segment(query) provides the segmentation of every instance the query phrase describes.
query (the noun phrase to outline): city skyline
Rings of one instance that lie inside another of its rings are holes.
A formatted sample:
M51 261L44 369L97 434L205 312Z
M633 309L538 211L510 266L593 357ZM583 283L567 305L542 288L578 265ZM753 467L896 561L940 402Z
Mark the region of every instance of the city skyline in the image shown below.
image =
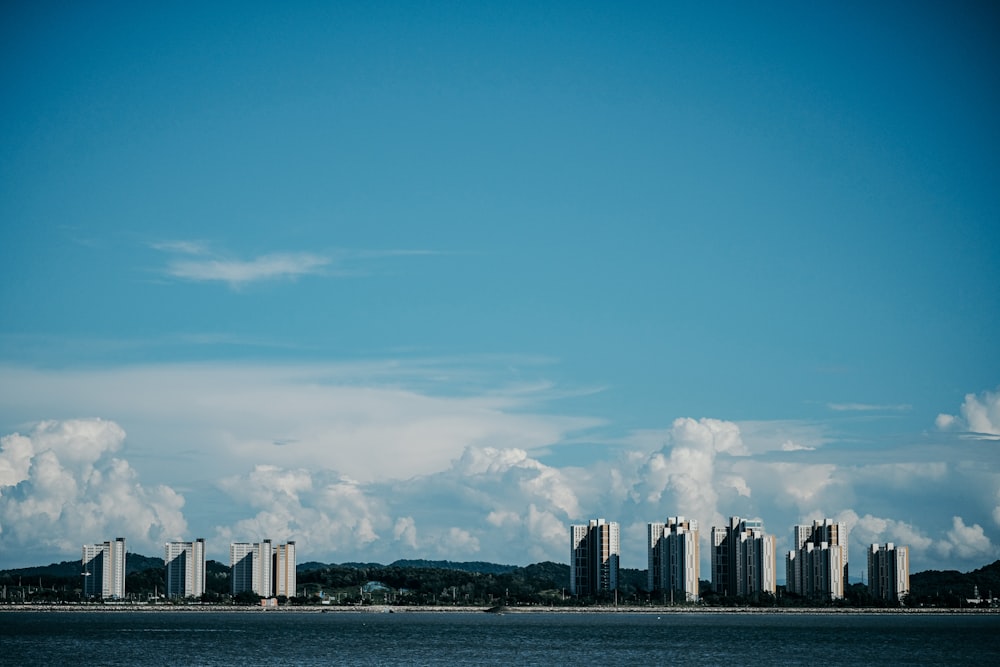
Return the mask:
M710 527L708 580L717 594L733 588L739 596L774 591L774 585L783 585L790 592L809 597L843 598L849 580L848 535L845 524L828 518L814 519L811 525L792 525L794 549L788 552L781 570L774 550L775 536L766 532L761 518L729 517L725 525ZM688 601L698 601L700 588L700 537L698 521L675 515L665 520L646 523L647 587L650 592L677 593ZM617 588L621 549L620 525L616 521L599 518L570 526L570 591L574 594L594 595ZM269 538L257 542L233 541L229 545L230 590L232 594L248 591L266 598L286 594L280 591L295 589L297 554L294 540L275 546ZM168 584L168 589L193 590L199 580L204 587L206 543L204 537L192 541L174 540L164 544L168 581L171 560L180 557L175 579L182 583ZM899 582L892 575L897 571L909 576L908 546L864 544L870 578L873 568L872 554L888 550L895 560L897 548L901 559L879 564L883 589ZM108 568L99 558L104 553L114 554L109 561L123 573L117 578L123 581L125 537L83 547L83 568L89 572L88 562ZM758 562L756 581L739 573L738 562ZM186 564L192 560L196 564L193 570ZM114 591L122 583L109 584ZM96 582L87 581L91 589Z
M710 572L708 529L735 515L761 517L771 526L801 526L823 516L844 525L857 578L869 544L906 544L911 569L971 569L1000 558L1000 175L997 9L993 4L696 6L557 2L537 7L391 3L211 6L62 6L43 1L0 8L0 146L0 568L74 559L98 536L124 535L137 553L157 553L166 541L204 535L208 558L226 563L230 542L268 538L331 561L490 560L518 565L565 559L566 526L591 516L613 517L620 524L622 567L645 568L648 522L683 515L701 526L700 572ZM791 530L774 531L778 564L795 546Z

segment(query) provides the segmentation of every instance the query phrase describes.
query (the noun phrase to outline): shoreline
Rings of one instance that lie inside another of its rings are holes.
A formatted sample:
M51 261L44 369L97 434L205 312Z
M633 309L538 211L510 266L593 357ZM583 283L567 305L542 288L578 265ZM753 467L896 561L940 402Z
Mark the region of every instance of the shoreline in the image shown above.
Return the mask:
M657 607L635 606L599 607L522 606L505 607L376 605L364 606L302 606L262 607L225 605L113 604L86 605L58 604L0 604L0 612L57 613L81 612L86 613L241 613L315 614L320 613L347 614L374 614L385 613L418 614L490 613L497 614L592 614L693 615L778 615L782 614L801 615L981 615L1000 614L1000 608L900 608L716 607Z

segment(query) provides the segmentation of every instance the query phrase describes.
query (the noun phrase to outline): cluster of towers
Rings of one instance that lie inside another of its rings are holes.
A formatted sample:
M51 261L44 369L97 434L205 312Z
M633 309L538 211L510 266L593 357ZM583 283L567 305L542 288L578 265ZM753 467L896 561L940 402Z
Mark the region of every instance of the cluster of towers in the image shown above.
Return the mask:
M272 545L270 538L257 543L238 542L230 544L231 590L233 595L243 592L252 592L264 598L280 596L293 597L296 593L296 567L295 542L290 540L287 544Z
M775 594L777 590L777 558L775 537L766 533L762 520L732 516L725 525L711 529L711 583L713 592L725 596L751 597L763 593ZM848 549L846 524L828 519L793 527L793 549L787 552L785 559L786 591L806 597L831 600L844 598L848 575ZM698 521L678 516L647 524L647 589L679 601L696 602L700 596L700 564ZM570 592L576 595L596 595L617 589L620 554L620 530L617 522L595 519L586 524L570 526ZM868 550L868 579L871 595L886 600L900 600L909 590L908 548L887 543L884 547L874 543Z
M251 592L265 598L281 596L292 597L297 593L295 541L273 545L271 540L266 539L259 543L232 543L230 547L230 572L231 594ZM83 592L85 597L97 597L107 599L122 599L125 595L125 563L126 545L124 537L83 547L82 565L84 579ZM193 541L171 541L164 544L165 597L201 597L206 591L205 539L200 538Z

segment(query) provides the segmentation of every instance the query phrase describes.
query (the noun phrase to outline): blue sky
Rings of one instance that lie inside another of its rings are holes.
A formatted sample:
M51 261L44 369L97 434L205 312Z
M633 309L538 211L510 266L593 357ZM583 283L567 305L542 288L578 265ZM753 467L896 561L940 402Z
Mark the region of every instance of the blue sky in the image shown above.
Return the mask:
M1000 170L998 151L1000 15L989 3L773 4L758 7L553 2L539 7L452 3L187 4L41 3L5 5L0 30L0 435L0 560L11 566L77 557L80 544L123 534L137 551L155 555L163 539L206 537L210 556L224 560L229 539L298 539L304 559L340 562L420 557L521 563L566 559L566 525L600 515L623 523L623 564L644 568L644 523L683 513L708 528L726 515L760 516L783 545L795 523L831 516L850 523L853 573L860 574L865 541L911 544L913 569L977 567L1000 557Z

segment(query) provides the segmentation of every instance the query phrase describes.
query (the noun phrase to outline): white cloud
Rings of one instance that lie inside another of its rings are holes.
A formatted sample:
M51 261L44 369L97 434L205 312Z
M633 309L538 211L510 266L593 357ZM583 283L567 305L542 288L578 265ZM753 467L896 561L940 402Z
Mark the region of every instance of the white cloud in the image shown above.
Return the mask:
M664 448L650 456L639 473L639 478L632 497L641 502L653 504L666 504L673 512L692 517L701 517L701 521L715 521L721 517L717 508L719 497L716 476L716 459L719 454L743 455L747 453L740 436L739 426L735 423L712 419L681 418L674 421ZM750 495L750 490L743 480L730 479L730 486L743 495ZM668 493L668 503L663 503L663 495Z
M954 516L952 527L946 534L946 540L939 542L938 548L944 557L954 556L961 559L992 559L998 555L998 551L980 525L974 524L968 527L960 516Z
M172 277L195 281L217 281L227 283L231 286L236 287L252 282L282 278L294 278L305 275L318 274L332 262L331 258L311 253L280 253L264 255L248 260L220 259L174 259L167 264L167 273Z
M202 241L175 240L151 243L149 247L171 255L164 270L167 275L178 279L199 282L223 282L236 289L249 283L280 279L293 279L307 275L317 275L358 276L367 273L363 269L349 268L350 264L364 266L378 259L385 258L436 255L441 253L435 251L394 249L386 250L340 250L331 253L297 252L268 253L247 259L227 256L212 252L208 244Z
M936 419L936 426L942 430L966 430L993 439L1000 439L1000 392L984 391L981 395L967 394L960 409L960 417L947 414L940 414Z
M498 450L527 452L561 442L570 433L600 424L598 419L532 413L550 398L545 386L530 391L521 386L484 392L451 387L453 394L406 388L413 376L422 383L436 371L435 364L388 362L366 364L269 365L181 364L171 366L131 367L108 371L51 372L19 368L2 368L5 380L0 387L0 405L13 414L23 412L113 414L130 428L134 445L157 457L157 473L183 477L234 475L257 465L331 468L360 481L410 477L446 469L466 448L499 445ZM191 450L180 443L198 443Z
M762 421L744 420L736 423L739 428L740 436L747 453L756 454L779 450L786 451L805 451L819 449L831 440L826 424L800 420L778 420Z
M181 510L185 500L168 486L143 487L127 461L113 455L122 448L126 433L116 423L98 419L41 422L27 435L14 433L0 438L0 537L5 551L77 553L81 545L125 535L131 549L155 549L164 540L184 536L187 526Z
M827 403L828 409L835 411L853 411L870 412L874 411L885 412L903 412L911 410L912 406L908 404L878 404L856 403Z
M174 240L149 244L152 248L173 255L168 261L165 271L170 277L199 282L224 282L233 287L239 287L247 283L278 279L293 279L303 275L320 274L333 262L333 257L309 252L265 254L251 259L236 259L229 257L221 257L211 252L207 243L200 241Z
M268 538L280 541L295 540L301 552L338 554L347 549L351 554L380 539L380 531L393 526L382 502L357 482L326 471L311 472L305 469L289 470L270 465L256 467L247 474L222 480L219 485L230 497L256 513L229 526L217 526L215 539L219 544ZM403 525L399 534L405 536L407 527Z
M0 367L0 413L109 414L130 430L127 450L122 429L102 421L61 422L4 438L0 466L0 546L4 551L34 541L33 525L58 525L98 487L108 493L113 506L93 505L103 524L93 527L80 512L75 524L88 542L122 533L131 543L156 545L161 537L210 537L209 557L224 558L229 540L296 539L306 559L391 561L403 557L439 558L442 543L465 550L448 556L509 562L566 561L566 526L601 516L623 525L623 564L644 568L644 523L679 514L699 521L705 546L710 528L731 515L763 518L768 530L785 542L794 523L857 511L854 563L863 562L864 540L910 544L915 568L975 568L998 540L1000 471L989 444L956 434L926 434L890 441L831 438L823 424L676 419L668 429L650 430L614 441L606 456L565 464L564 446L600 420L543 413L562 393L542 381L500 388L473 367L427 359L420 362L253 366L198 364L76 372ZM74 535L69 542L39 540L39 548L74 558L82 540Z
M804 445L797 444L791 440L787 440L782 444L781 449L783 451L813 451L817 448Z
M813 505L826 494L830 486L837 484L836 476L837 466L830 464L808 464L774 463L763 465L764 474L772 480L772 485L776 486L785 497L793 501L798 507L803 509Z
M412 549L418 548L416 523L412 517L399 517L396 521L393 531L393 539Z
M911 563L914 557L919 557L933 546L934 540L918 528L908 522L866 514L860 517L852 510L846 510L836 514L837 521L844 521L847 525L854 562L865 562L858 559L855 550L861 552L872 544L891 542L895 544L908 546L911 550Z
M468 531L458 527L451 527L436 540L438 552L441 556L451 559L473 558L480 550L479 540Z
M486 520L492 525L498 527L509 525L515 526L521 524L521 517L518 513L511 511L501 511L493 510L487 515Z

